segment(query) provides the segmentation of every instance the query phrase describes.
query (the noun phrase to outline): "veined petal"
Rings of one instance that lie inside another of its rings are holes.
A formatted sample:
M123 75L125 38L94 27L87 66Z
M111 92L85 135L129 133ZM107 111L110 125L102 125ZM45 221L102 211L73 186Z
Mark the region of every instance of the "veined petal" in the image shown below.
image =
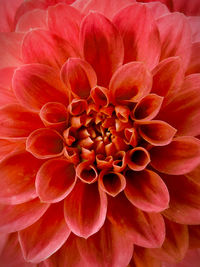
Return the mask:
M107 208L107 200L106 196L104 192L98 189L97 183L89 184L89 185L85 183L81 182L77 182L75 186L70 195L65 198L65 205L64 209L65 215L65 219L68 225L72 232L81 237L87 238L98 231L99 231L105 220Z
M83 53L84 57L91 65L94 69L97 75L98 79L98 85L103 86L108 86L109 81L112 75L117 68L122 64L123 60L124 53L123 46L123 42L120 35L114 25L105 17L101 14L96 12L92 12L85 17L81 25L80 38L83 49Z
M0 138L0 145L1 149L0 154L0 162L4 158L6 157L12 152L18 151L25 150L25 146L26 138L9 139Z
M4 105L17 103L17 100L13 92L10 88L7 88L0 86L0 106L4 106Z

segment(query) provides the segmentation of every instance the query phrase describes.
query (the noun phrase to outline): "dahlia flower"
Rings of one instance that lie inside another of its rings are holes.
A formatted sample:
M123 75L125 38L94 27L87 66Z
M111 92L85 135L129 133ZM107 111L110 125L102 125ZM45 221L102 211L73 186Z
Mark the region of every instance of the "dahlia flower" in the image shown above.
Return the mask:
M200 0L174 0L146 1L124 0L0 0L0 49L1 55L0 70L0 263L2 267L130 267L145 267L200 266L200 143Z

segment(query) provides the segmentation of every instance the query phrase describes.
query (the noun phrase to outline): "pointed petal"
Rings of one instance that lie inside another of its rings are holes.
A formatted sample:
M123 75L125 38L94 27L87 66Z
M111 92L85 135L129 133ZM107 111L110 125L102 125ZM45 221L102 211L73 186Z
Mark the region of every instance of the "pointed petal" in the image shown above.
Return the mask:
M135 172L131 170L127 170L125 173L125 176L127 184L125 189L125 193L130 202L135 206L140 209L149 212L160 212L168 207L169 199L169 194L167 188L165 184L162 180L159 175L152 171L146 169L140 172Z
M129 63L124 65L119 68L118 69L114 74L110 82L109 86L111 101L118 104L129 102L136 102L149 93L151 89L152 83L152 77L150 73L143 62L131 62Z
M164 221L161 215L156 213L149 213L143 212L132 205L122 193L114 198L109 199L108 211L107 215L110 221L124 231L131 239L135 244L141 246L150 248L155 247L160 247L164 241L165 235L165 228Z
M133 246L129 239L114 225L113 225L107 220L104 224L100 231L93 235L87 239L81 238L77 239L77 243L81 256L88 262L93 266L99 267L104 266L110 266L114 267L123 266L127 266L132 256L133 250Z
M176 11L181 12L187 15L188 16L200 16L200 8L199 1L197 0L188 1L186 0L172 0L173 6L173 11Z
M178 137L172 141L169 145L161 147L155 147L150 150L151 159L151 163L154 168L159 171L164 173L178 175L188 173L198 166L200 162L200 141L197 139L193 137Z
M136 3L132 5L127 7L126 7L117 13L113 20L114 23L117 27L123 38L125 50L125 54L124 61L126 63L132 61L141 61L145 62L150 69L156 66L159 61L160 55L160 45L159 34L157 26L153 17L150 10L144 5L140 3Z
M50 102L56 102L54 101L60 102L64 104L68 104L68 94L63 84L60 80L58 71L48 66L42 64L38 64L30 64L24 65L17 69L13 77L13 88L17 98L20 103L24 106L33 110L38 111L45 103Z
M86 238L95 233L100 229L103 224L105 220L107 208L107 199L105 193L98 189L97 183L89 184L84 183L80 182L77 182L73 190L70 195L66 197L65 202L64 213L65 211L65 217L67 224L71 230L73 232L77 235Z
M64 217L63 210L63 202L58 204L52 204L43 216L36 222L32 225L25 229L19 232L19 240L25 260L33 263L37 263L45 259L59 249L67 239L70 233L70 231L66 224Z
M49 206L49 204L43 203L42 204L38 198L35 199L30 201L22 204L14 205L1 205L0 208L1 213L0 222L0 231L5 233L8 232L13 232L21 230L29 226L35 222L45 213Z
M190 60L186 74L199 73L200 73L200 42L197 42L192 44L192 48Z
M83 48L83 53L84 57L91 65L94 69L97 75L98 79L98 85L104 86L108 86L109 81L112 75L117 68L122 64L123 60L123 42L117 30L113 24L105 17L101 13L92 12L85 17L81 25L80 38Z

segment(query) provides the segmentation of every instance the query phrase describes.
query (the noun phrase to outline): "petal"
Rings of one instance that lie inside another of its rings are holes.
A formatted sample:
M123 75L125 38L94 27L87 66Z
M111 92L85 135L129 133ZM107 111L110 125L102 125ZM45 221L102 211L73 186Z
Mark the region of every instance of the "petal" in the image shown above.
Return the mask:
M55 251L59 249L67 239L70 233L70 231L66 224L64 217L63 210L63 203L57 204L52 204L45 214L36 222L32 225L25 229L19 232L19 240L22 250L23 255L26 261L30 262L37 263L45 259L55 252Z
M19 204L33 199L37 197L35 189L35 185L34 183L36 174L42 163L43 162L35 158L28 152L23 151L21 152L13 153L7 156L4 160L0 162L0 177L1 175L0 184L1 189L0 194L0 202L4 204Z
M87 262L92 266L98 267L107 266L117 267L120 266L127 266L132 256L133 250L133 246L129 239L117 228L113 225L107 220L102 227L99 232L86 239L81 238L77 239L77 244L81 255L85 260Z
M200 30L199 32L200 24L200 16L191 16L187 18L189 19L188 20L190 24L192 31L192 39L193 43L198 42L200 42Z
M63 66L61 70L61 77L63 81L66 85L71 91L73 95L82 98L88 98L90 94L90 91L92 87L96 86L97 80L96 74L95 73L92 67L84 60L77 58L70 58Z
M74 165L68 161L64 159L54 159L48 161L44 163L38 172L36 178L36 190L42 202L48 202L52 203L60 201L66 197L72 190L76 182L75 171Z
M10 104L12 105L7 105L1 108L0 109L0 136L3 137L9 138L24 137L28 136L31 132L38 128L43 127L42 121L40 119L38 115L17 104Z
M163 174L164 181L166 184L168 188L170 194L170 198L169 209L165 210L163 213L168 219L177 223L184 224L188 224L195 225L200 224L200 209L199 211L200 200L199 195L200 197L200 185L190 180L184 176L164 176Z
M105 17L101 13L92 12L85 17L81 25L80 35L80 39L83 47L83 53L84 57L91 65L94 69L97 75L98 79L98 85L107 86L112 75L117 68L122 64L123 60L123 42L117 30L113 24Z
M161 0L161 1L154 0L155 2L152 1L147 3L146 5L148 9L150 9L152 14L155 19L156 19L162 16L170 13L169 9L167 7L164 3L160 3L164 1L165 3L165 0ZM141 1L144 2L146 1ZM170 1L172 0L168 0ZM140 2L139 0L138 2Z
M186 0L172 0L173 6L173 11L176 11L181 12L189 16L193 15L194 16L200 15L200 8L199 1L197 0L188 1Z
M104 87L97 86L93 88L92 87L91 93L92 94L90 94L93 100L96 105L101 106L107 107L109 103L109 91L108 89Z
M136 267L134 266L143 267L161 267L160 263L161 262L151 256L149 252L151 250L147 249L137 246L135 246L134 249L133 257L128 267Z
M60 81L59 74L56 70L48 66L41 64L28 64L24 65L17 69L13 77L13 88L17 98L20 103L26 107L38 111L46 102L56 102L54 101L60 102L64 104L68 104L68 94L62 82Z
M119 68L118 69L113 75L109 85L110 95L111 101L115 103L122 104L120 103L124 104L131 101L132 102L136 102L149 93L151 89L152 83L152 78L150 73L144 64L145 63L139 62L131 62L129 63L124 65Z
M159 29L161 42L161 60L162 60L169 57L178 56L182 59L182 65L184 70L186 69L189 62L191 50L191 30L189 26L189 22L187 20L185 16L179 13L172 13L161 17L157 20L157 24Z
M171 143L172 140L177 131L176 129L171 126L167 123L163 121L156 120L152 120L154 121L143 122L140 124L139 125L139 132L141 137L148 142L153 145L158 146L164 146L170 143Z
M191 56L187 71L186 73L189 74L196 73L200 73L200 42L196 42L198 43L193 43L192 46Z
M135 147L127 152L126 157L126 162L130 169L134 170L135 171L140 171L146 168L150 161L150 156L148 152L145 148L141 147Z
M124 62L126 63L132 61L141 61L145 62L150 69L156 66L159 61L160 55L160 45L159 34L157 26L153 17L150 10L144 5L139 3L132 4L133 5L126 7L117 13L113 20L114 23L117 27L123 38L125 50Z
M128 235L133 242L137 245L150 248L155 247L160 247L164 241L165 235L165 227L163 218L160 214L152 213L146 213L136 208L129 202L125 196L124 197L123 192L114 198L109 198L108 212L107 216L110 221L122 230Z
M11 89L12 85L12 79L14 72L16 68L14 67L7 67L5 68L0 68L0 86L1 86L7 89Z
M104 223L106 215L107 207L107 199L105 193L98 189L97 182L89 185L81 182L77 182L73 190L70 195L66 197L64 210L65 214L65 219L68 225L72 232L73 232L77 235L82 237L87 238L98 231Z
M192 248L199 248L200 246L200 225L193 225L191 226L192 225L188 226L189 234L189 247Z
M188 243L189 239L187 226L185 225L178 224L165 219L166 231L166 237L164 242L161 248L155 248L150 250L150 254L154 257L162 261L171 262L177 262L181 261L184 257L187 251L188 247Z
M171 142L171 143L166 146L162 147L155 147L150 150L151 159L151 163L154 168L159 171L164 173L178 175L188 173L198 166L200 162L200 141L197 139L193 137L178 137Z
M93 183L97 180L98 176L97 170L96 170L95 166L91 165L89 161L88 160L80 163L76 168L76 174L81 180L81 181L89 184Z
M191 172L186 174L186 177L192 180L192 181L197 183L200 184L200 165L199 165Z
M73 99L69 105L68 108L71 114L71 115L76 116L81 114L87 110L87 101L82 99Z
M13 92L10 88L7 88L0 86L0 106L6 105L9 104L17 103L17 100Z
M146 169L140 172L135 172L131 170L127 170L125 173L125 176L127 184L125 189L125 193L128 199L133 205L142 210L149 212L160 212L168 207L169 199L169 194L167 188L165 184L162 180L159 175L152 171Z
M0 138L0 145L1 149L0 154L0 161L7 156L12 152L18 151L25 150L25 143L26 139L25 138L9 139Z
M31 225L35 222L45 213L49 206L49 204L43 203L42 204L38 198L35 199L30 201L22 204L14 205L1 205L0 208L1 213L0 222L0 231L5 233L8 232L13 232L21 230Z
M76 57L77 55L74 50L68 42L54 34L49 31L41 29L36 29L28 32L23 39L22 50L23 63L39 63L49 65L56 68L60 68L65 62L69 57Z
M43 128L45 129L39 129L31 133L27 139L26 144L26 150L31 153L36 157L42 159L46 159L48 158L60 156L63 152L63 140L61 136L56 131L49 129Z

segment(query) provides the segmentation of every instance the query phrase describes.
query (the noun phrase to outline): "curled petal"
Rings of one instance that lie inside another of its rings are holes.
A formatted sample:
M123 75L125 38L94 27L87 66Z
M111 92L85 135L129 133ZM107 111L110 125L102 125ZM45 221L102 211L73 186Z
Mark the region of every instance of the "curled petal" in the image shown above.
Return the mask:
M126 155L126 162L130 169L134 170L135 171L140 171L144 169L149 164L150 160L150 156L148 152L145 148L141 147L137 147L133 149L128 151L128 153Z
M36 157L42 159L46 159L48 158L60 156L63 152L63 140L61 136L55 131L50 129L44 129L39 129L35 131L27 138L26 145L26 150L33 154Z
M97 86L95 87L91 90L91 96L96 105L101 106L107 107L109 103L109 93L108 89L104 87Z
M63 133L63 136L65 141L68 146L71 146L76 140L76 135L77 137L76 133L76 129L71 126L72 127L67 128Z
M125 123L127 123L129 119L129 117L130 111L128 107L124 106L117 105L115 108L116 115L118 118L120 120Z
M137 145L138 141L138 134L136 129L134 128L125 128L124 133L126 139L126 143L132 146L133 147L135 147Z
M128 102L136 102L149 93L151 89L152 83L152 78L150 73L144 64L145 63L139 62L131 62L129 63L124 65L117 69L117 70L112 77L109 86L111 102L119 104L124 104Z
M106 215L107 209L107 201L106 194L102 191L98 189L97 183L89 184L85 183L81 182L77 182L73 190L67 198L66 196L64 209L65 219L68 225L72 232L81 237L87 238L93 234L99 231L104 223Z
M84 161L86 162L81 162L76 168L76 174L81 180L81 181L89 184L93 183L97 180L98 176L98 175L97 171L93 165L91 165L89 161Z
M24 65L17 69L13 77L13 88L16 96L19 102L24 106L31 109L38 111L42 106L48 102L60 102L64 104L68 104L68 94L65 87L60 80L58 72L54 69L46 65L40 64L30 64Z
M124 151L121 151L117 152L114 156L113 167L114 172L122 172L126 167L126 152Z
M84 99L89 97L91 88L95 86L97 82L97 78L95 73L93 69L90 65L90 64L83 60L78 58L71 58L67 60L67 61L63 66L61 70L61 77L63 81L66 85L71 91L74 96L79 97Z
M76 116L81 114L86 111L87 107L87 101L82 99L73 99L69 106L68 105L69 112L70 110L71 115Z
M140 209L149 212L160 212L168 207L169 199L169 194L167 188L165 184L162 180L159 175L152 171L146 169L140 172L135 172L131 170L127 170L124 175L125 175L127 186L126 184L125 193L130 202L135 206Z
M90 150L83 148L81 150L82 153L81 154L82 159L86 160L90 162L94 162L95 160L95 154L94 150Z
M101 154L97 154L96 157L97 167L100 169L111 169L112 167L113 162L113 158L112 156L108 156L106 157L105 155Z
M92 12L83 19L81 26L80 38L83 48L83 53L84 57L91 65L94 69L97 75L98 79L98 84L102 86L107 86L112 75L117 68L122 64L123 60L123 42L120 35L114 25L105 17L101 14L96 12Z
M42 202L48 202L52 203L60 201L66 197L72 190L74 186L76 181L75 170L74 165L68 161L64 159L53 159L44 163L37 173L35 185L36 187L36 191Z
M64 147L64 154L67 160L72 163L76 165L80 162L79 152L77 148L71 147Z
M151 163L154 168L159 171L168 174L180 175L183 174L188 173L200 164L200 141L193 137L176 137L171 143L166 146L160 147L156 147L152 148L150 152L151 158Z

